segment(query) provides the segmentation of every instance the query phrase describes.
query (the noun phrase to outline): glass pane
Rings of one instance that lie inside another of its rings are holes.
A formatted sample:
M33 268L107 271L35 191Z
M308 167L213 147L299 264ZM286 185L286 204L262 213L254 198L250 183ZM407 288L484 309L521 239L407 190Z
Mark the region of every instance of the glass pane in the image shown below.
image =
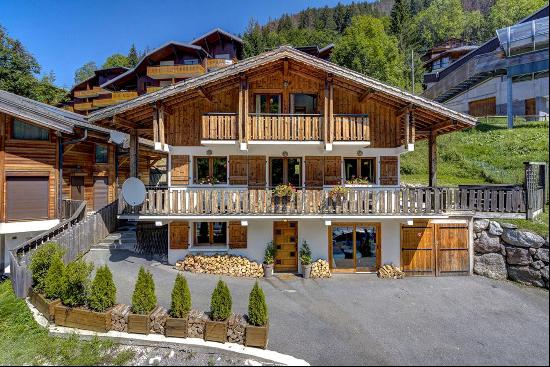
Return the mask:
M356 178L357 178L357 159L345 159L344 162L345 176L346 180L350 180Z
M13 139L38 140L48 140L49 138L48 130L16 119L13 122Z
M296 187L301 186L301 179L300 181L301 173L301 159L299 158L289 158L288 161L288 183L289 183Z
M196 244L209 244L209 223L207 222L199 222L201 223L196 223Z
M213 158L213 169L214 183L226 183L227 181L227 159L225 158Z
M212 223L213 229L213 243L216 244L221 244L225 245L226 243L226 223L224 222L214 222L216 223Z
M274 186L285 183L284 182L283 165L283 159L272 159L271 162L271 185Z
M280 105L280 96L278 95L273 95L269 96L269 113L280 113L281 110Z
M375 226L356 226L356 259L357 269L361 268L364 270L376 270L376 255L377 235Z
M95 162L98 163L108 163L108 150L106 146L102 145L96 145L95 156Z
M334 226L332 229L332 269L354 269L353 250L353 226Z
M209 180L209 159L207 158L196 158L196 171L197 175L196 180L197 183L207 183Z
M361 174L362 178L364 178L368 179L369 183L373 183L375 182L375 178L374 171L375 173L374 166L375 162L374 159L362 159L361 162Z
M302 113L311 114L316 113L316 96L307 94L294 94L294 109L293 113Z
M257 95L256 98L256 112L259 113L267 113L267 96L265 95Z

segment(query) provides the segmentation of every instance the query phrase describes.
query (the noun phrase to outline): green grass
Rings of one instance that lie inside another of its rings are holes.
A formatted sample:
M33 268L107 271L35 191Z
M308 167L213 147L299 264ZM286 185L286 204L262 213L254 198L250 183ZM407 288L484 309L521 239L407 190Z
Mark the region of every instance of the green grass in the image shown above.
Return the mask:
M521 229L530 231L538 234L544 236L549 236L549 208L547 204L544 212L539 215L532 221L524 219L513 219L499 220L499 222L504 223L511 223L517 225Z
M126 364L134 355L125 351L118 353L118 348L113 342L96 339L89 341L82 341L75 335L65 338L51 337L47 330L39 326L34 320L24 301L16 298L12 290L10 280L0 282L0 365L116 365Z

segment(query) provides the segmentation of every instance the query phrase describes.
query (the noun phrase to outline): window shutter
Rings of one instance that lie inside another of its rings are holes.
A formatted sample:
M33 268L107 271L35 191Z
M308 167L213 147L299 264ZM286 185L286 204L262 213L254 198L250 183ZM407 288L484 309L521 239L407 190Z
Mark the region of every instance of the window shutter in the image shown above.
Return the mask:
M248 156L248 185L251 186L261 187L265 187L266 183L266 156Z
M383 156L379 158L381 163L380 166L380 185L398 185L398 158L394 156Z
M171 155L171 184L176 185L189 185L189 155Z
M188 222L174 222L169 224L170 234L170 249L187 249L189 244L189 226Z
M49 186L49 176L6 176L6 216L7 221L24 220L34 220L49 219L49 202L50 195Z
M228 228L229 236L229 248L247 248L247 227L241 225L240 221L231 221Z
M324 183L327 185L339 185L341 182L341 157L324 157Z
M305 156L305 181L306 187L316 187L321 188L323 185L323 165L324 161L323 157Z
M244 156L235 156L229 156L229 183L232 184L246 185L248 180L247 173L247 157L243 155Z

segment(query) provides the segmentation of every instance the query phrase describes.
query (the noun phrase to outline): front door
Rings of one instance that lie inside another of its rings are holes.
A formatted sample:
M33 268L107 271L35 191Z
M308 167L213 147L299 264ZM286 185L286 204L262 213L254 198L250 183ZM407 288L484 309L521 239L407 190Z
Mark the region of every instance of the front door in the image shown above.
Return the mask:
M298 272L298 223L294 221L280 221L278 222L274 222L273 242L277 250L275 259L274 270L278 272Z
M94 177L94 194L93 203L94 211L97 211L108 205L108 189L109 191L108 177L102 177L96 176L98 177Z
M374 272L380 267L380 225L377 223L346 223L344 224L335 224L329 227L329 238L330 268L335 272Z

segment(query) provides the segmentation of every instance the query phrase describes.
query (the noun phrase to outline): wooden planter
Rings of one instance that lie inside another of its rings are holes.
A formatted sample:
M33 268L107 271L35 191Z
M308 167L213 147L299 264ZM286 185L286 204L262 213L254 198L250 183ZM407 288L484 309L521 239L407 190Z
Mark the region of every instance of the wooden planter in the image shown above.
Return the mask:
M146 334L150 334L150 313L142 315L143 314L138 314L130 313L128 316L128 325L127 327L128 333Z
M55 318L55 306L61 303L59 299L51 301L45 298L45 296L36 292L30 287L28 293L30 302L49 322L53 322Z
M245 346L256 347L266 349L268 343L269 323L264 326L259 327L257 326L248 325L246 328L245 339Z
M188 334L188 318L187 316L183 318L175 318L169 317L166 319L165 330L165 336L170 337L177 337L186 338Z
M205 340L223 343L227 341L227 327L228 329L227 321L215 321L207 320L205 326L205 337L204 335Z
M55 325L81 329L99 332L106 332L110 330L111 326L111 310L104 312L97 312L81 308L72 308L59 304L55 306Z

